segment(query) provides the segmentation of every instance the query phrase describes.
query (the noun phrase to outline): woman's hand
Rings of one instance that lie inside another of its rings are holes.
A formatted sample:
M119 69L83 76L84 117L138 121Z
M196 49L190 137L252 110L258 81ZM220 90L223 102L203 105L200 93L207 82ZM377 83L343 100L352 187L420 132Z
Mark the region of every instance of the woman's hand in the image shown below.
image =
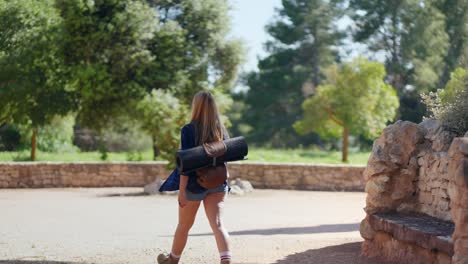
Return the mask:
M182 208L186 206L188 202L186 195L185 190L180 190L179 193L178 198L179 206Z

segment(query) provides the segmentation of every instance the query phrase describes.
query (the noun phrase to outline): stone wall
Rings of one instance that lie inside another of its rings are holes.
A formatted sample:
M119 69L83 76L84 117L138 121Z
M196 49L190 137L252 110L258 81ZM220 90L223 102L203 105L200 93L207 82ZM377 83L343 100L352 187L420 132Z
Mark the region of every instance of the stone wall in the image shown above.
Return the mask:
M455 253L452 259L452 264L468 264L468 134L463 138L456 138L453 142L448 153L449 153L450 164L448 169L451 180L448 187L449 195L451 198L451 213L453 221L455 224L455 229L452 237L454 245L454 251Z
M435 120L427 120L419 124L403 121L399 121L385 128L381 137L376 140L364 174L367 196L365 210L368 216L361 222L361 233L365 240L363 247L363 254L370 256L382 256L405 263L419 263L416 259L431 259L436 262L423 262L427 263L445 263L468 264L468 258L461 261L456 261L460 253L465 257L468 250L468 202L467 185L463 185L462 176L456 176L468 173L468 165L464 165L466 158L460 149L468 148L468 138L457 138L452 141L453 136L442 128ZM387 234L373 230L369 222L370 216L390 212L402 213L421 213L445 221L454 221L456 229L453 237L455 244L455 254L452 262L447 254L418 247L405 241L399 241L395 239L389 239ZM404 262L401 256L407 255L410 251L415 257ZM458 238L461 242L457 242L456 237L457 229L460 234Z
M453 136L449 133L443 130L435 120L426 120L419 125L424 134L424 141L419 147L417 155L419 170L417 180L417 194L416 211L445 220L451 220L450 207L450 197L448 193L448 187L451 177L448 173L448 167L449 163L448 152Z
M167 175L168 173L164 163L157 162L153 163L140 162L116 163L63 163L39 162L35 163L27 162L0 163L0 188L40 188L63 187L140 187L154 180L156 175Z
M0 163L0 188L33 188L56 187L111 187L116 186L141 187L152 181L157 177L166 178L170 172L166 168L166 162L136 162L114 163L61 163L39 162L35 163L21 162L10 163ZM360 191L364 190L364 181L362 175L365 166L315 165L301 164L258 163L234 162L229 164L229 171L232 178L240 178L248 180L257 188L316 190L331 190Z
M239 177L250 181L255 188L283 189L310 190L333 191L364 191L364 180L362 175L364 170L364 166L338 165L321 165L299 164L265 163L235 163L229 163L229 170L231 177L235 178Z

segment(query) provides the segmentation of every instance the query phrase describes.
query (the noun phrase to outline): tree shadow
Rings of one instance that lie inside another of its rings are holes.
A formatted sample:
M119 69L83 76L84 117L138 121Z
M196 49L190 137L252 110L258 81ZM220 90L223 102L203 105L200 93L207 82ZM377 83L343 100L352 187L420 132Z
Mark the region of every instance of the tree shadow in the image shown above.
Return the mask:
M317 249L313 249L298 253L293 254L285 257L273 263L275 264L398 264L394 262L388 262L373 258L373 259L368 258L360 254L362 242L355 242L339 245L326 247Z
M144 192L129 192L127 193L110 193L98 195L97 196L102 198L109 197L133 197L144 196L148 196L150 195Z
M234 231L228 233L232 236L253 235L294 235L305 234L328 233L346 232L359 231L359 223L352 223L350 224L341 224L323 225L307 227L287 227L283 228L261 229L246 230L238 231ZM201 234L192 234L189 236L211 236L213 233L203 233Z
M149 196L174 196L178 193L176 192L163 192L158 194L154 194L152 195L142 191L140 192L122 192L110 193L100 194L96 196L100 198L115 197L130 197Z

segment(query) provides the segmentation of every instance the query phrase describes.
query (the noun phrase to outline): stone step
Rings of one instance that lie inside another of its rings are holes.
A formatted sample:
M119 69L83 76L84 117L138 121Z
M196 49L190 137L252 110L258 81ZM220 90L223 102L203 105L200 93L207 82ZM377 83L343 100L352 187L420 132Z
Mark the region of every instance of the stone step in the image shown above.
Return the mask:
M386 232L390 234L397 240L416 244L421 247L431 250L435 250L444 252L451 256L454 254L452 235L455 226L452 222L444 221L437 218L422 214L412 213L407 214L399 213L382 213L369 216L369 222L374 230Z

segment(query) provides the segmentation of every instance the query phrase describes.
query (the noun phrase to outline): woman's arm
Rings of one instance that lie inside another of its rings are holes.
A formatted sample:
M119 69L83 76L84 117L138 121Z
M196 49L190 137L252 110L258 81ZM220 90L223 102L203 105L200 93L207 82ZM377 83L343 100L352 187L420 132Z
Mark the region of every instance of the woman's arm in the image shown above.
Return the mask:
M194 147L195 143L194 142L194 136L189 127L185 126L184 126L181 131L181 149L188 149ZM182 208L183 207L187 204L188 201L186 197L186 190L188 182L189 176L187 175L182 175L181 173L180 177L179 186L179 198L178 196L179 204Z
M188 201L186 197L186 189L189 177L185 175L180 175L179 188L179 194L178 198L179 204L182 208L183 207L187 204Z

